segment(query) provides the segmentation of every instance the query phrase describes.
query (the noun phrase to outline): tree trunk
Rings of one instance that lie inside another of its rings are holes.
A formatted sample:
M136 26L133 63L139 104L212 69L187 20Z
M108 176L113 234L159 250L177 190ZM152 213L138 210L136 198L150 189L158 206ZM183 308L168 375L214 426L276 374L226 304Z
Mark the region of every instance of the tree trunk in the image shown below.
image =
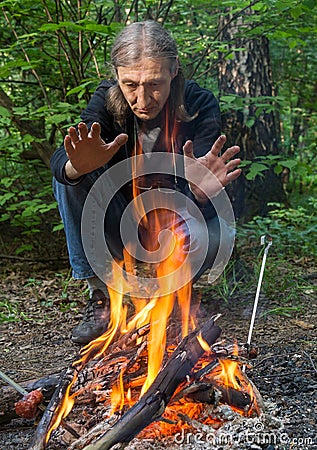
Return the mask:
M219 82L220 96L235 95L243 99L243 107L225 113L223 117L223 131L227 136L229 145L238 145L242 148L239 155L242 159L254 161L254 157L261 156L275 155L279 153L279 123L277 115L271 100L266 98L274 96L269 53L269 42L265 36L259 36L252 38L246 36L247 32L251 27L250 22L251 11L246 10L245 15L234 21L230 13L222 16L219 22L219 32L220 40L227 43L229 58L222 54L219 69ZM269 209L268 202L285 202L286 198L280 178L270 169L250 182L243 175L229 187L229 192L237 218L247 220L256 215L264 215ZM268 106L262 108L259 104L260 97L267 102Z

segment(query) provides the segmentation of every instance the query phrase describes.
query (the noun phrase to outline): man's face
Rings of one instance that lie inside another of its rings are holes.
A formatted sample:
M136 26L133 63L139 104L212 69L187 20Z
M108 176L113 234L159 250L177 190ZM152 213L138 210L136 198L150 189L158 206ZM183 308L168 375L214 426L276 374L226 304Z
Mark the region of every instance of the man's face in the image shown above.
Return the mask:
M160 112L163 108L170 94L170 87L172 79L178 74L176 69L174 74L170 72L169 62L165 59L155 59L143 58L137 63L128 67L118 66L117 73L118 83L124 96L135 115L144 121L154 119Z

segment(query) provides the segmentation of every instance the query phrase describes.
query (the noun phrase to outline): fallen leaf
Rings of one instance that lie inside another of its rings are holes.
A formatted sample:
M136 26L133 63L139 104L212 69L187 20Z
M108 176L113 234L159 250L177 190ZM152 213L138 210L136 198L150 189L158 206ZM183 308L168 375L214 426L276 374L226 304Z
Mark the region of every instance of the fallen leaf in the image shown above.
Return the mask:
M299 327L303 329L311 329L315 328L315 325L301 320L294 319L290 319L290 322Z

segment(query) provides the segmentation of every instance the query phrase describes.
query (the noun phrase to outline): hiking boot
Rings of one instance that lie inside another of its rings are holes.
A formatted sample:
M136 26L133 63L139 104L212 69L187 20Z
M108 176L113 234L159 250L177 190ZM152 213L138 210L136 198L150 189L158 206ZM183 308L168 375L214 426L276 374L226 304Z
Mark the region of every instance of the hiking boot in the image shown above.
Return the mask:
M101 290L97 288L93 293L87 304L85 312L81 321L72 331L72 341L77 344L85 345L105 332L108 327L110 316L110 304L109 300Z

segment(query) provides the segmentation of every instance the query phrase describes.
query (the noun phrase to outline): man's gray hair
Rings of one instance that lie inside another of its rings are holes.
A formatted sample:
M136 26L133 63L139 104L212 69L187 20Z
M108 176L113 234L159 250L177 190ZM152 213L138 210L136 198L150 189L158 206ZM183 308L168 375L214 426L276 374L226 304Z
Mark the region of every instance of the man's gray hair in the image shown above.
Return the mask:
M135 22L125 27L117 37L114 43L111 54L111 63L114 71L117 75L117 67L128 67L135 64L143 58L159 59L164 58L170 62L170 72L174 74L178 67L178 73L171 83L171 91L168 102L169 119L173 121L176 119L186 121L192 120L184 107L184 77L181 65L179 63L177 46L175 41L165 28L157 22L150 20L142 22ZM124 97L118 85L109 89L107 104L108 109L112 112L119 123L123 124L129 112L129 106Z
M115 72L118 66L127 67L136 63L143 58L165 58L170 60L171 68L171 72L174 72L177 66L178 52L176 42L167 31L158 22L152 21L147 21L143 22L136 22L124 28L118 36L113 46L111 54L111 62Z

